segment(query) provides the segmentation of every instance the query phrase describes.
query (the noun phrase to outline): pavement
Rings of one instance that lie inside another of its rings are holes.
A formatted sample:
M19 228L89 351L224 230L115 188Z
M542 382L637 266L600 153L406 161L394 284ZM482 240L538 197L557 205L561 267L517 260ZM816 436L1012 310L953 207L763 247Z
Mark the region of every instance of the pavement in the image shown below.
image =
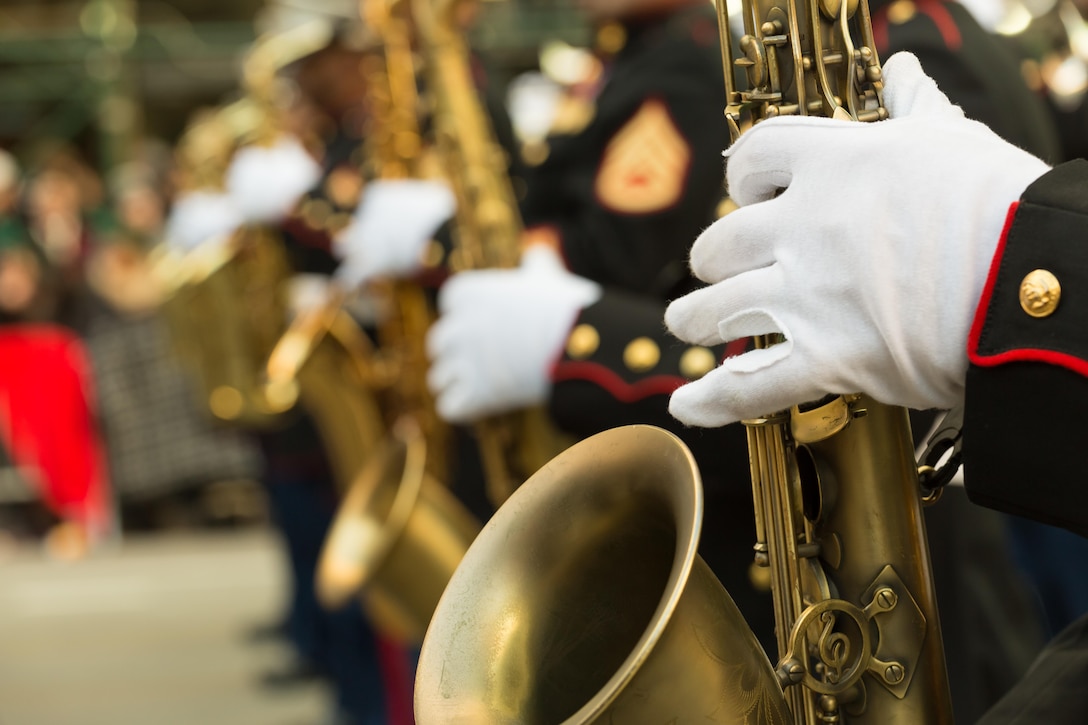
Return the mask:
M51 560L37 547L25 547L0 555L0 725L317 725L326 719L329 694L322 684L271 693L256 686L261 672L283 665L288 654L281 644L247 642L246 631L275 620L281 612L286 589L283 553L274 535L261 529L235 531L148 535L127 539L76 563Z

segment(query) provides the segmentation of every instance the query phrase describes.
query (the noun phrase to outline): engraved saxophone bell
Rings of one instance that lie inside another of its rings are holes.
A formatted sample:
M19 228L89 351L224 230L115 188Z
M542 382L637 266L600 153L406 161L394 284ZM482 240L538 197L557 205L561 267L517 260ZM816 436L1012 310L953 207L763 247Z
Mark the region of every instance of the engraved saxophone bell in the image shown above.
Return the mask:
M727 592L696 553L704 504L700 477L693 457L681 441L668 432L649 426L630 426L595 435L560 454L514 492L473 543L439 603L423 645L415 688L415 715L419 725L518 723L525 725L564 723L788 723L793 721L770 663Z
M445 586L481 527L447 488L427 473L427 443L417 425L408 418L400 420L385 443L358 474L340 506L319 560L316 585L319 599L326 607L337 608L361 592L368 614L384 634L408 642L420 642Z

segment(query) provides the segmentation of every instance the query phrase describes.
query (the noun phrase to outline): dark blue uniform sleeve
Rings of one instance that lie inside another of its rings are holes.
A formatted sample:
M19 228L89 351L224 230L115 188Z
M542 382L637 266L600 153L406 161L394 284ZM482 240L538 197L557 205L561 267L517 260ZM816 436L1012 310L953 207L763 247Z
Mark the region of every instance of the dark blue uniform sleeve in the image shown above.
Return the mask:
M1088 440L1085 412L1088 408L1088 163L1082 160L1061 165L1029 186L1010 214L986 284L968 346L970 365L967 378L964 438L965 482L972 501L1088 535L1088 477L1084 469L1084 453Z

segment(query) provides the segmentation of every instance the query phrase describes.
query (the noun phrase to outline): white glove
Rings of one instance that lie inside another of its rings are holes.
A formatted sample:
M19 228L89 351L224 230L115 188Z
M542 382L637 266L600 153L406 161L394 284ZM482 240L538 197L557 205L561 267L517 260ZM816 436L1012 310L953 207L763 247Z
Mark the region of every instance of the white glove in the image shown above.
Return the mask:
M290 214L301 197L321 179L321 168L295 137L283 136L272 146L245 146L235 153L226 172L225 183L227 191L248 223L266 224L279 222Z
M421 269L424 250L441 225L452 216L456 208L455 198L449 187L440 182L420 180L375 181L367 185L353 220L334 240L334 253L344 261L337 273L337 278L350 288L359 286L376 277L406 278Z
M177 196L165 225L164 238L168 247L180 252L186 252L207 241L218 240L224 243L234 231L244 224L244 218L227 193L197 190Z
M694 274L713 285L676 300L667 310L666 322L675 335L692 343L713 344L759 334L782 332L787 342L731 358L706 376L675 391L669 412L688 425L717 426L761 415L834 393L866 392L881 402L919 408L951 408L962 398L967 367L966 343L972 319L1011 203L1048 168L1046 164L1002 140L980 123L966 120L928 78L913 55L900 52L886 62L884 99L892 120L862 124L807 117L786 117L764 121L747 133L727 152L727 188L740 208L715 223L697 239L690 255Z
M526 251L519 269L470 271L455 275L442 288L439 298L440 317L427 334L427 351L433 361L427 377L440 415L450 422L468 422L489 414L503 412L543 402L550 390L549 369L558 357L579 311L597 300L602 292L598 284L566 272L555 251L538 245Z

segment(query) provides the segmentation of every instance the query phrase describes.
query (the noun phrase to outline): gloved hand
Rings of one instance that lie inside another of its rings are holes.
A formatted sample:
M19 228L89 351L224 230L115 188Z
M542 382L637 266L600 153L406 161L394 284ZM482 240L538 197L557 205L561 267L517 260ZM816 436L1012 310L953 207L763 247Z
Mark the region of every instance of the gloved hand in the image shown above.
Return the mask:
M227 191L247 223L278 223L289 215L301 197L321 179L321 168L294 137L283 136L272 146L245 146L235 153L226 172L225 183Z
M918 408L952 408L962 397L968 364L966 346L970 326L1011 203L1048 168L1044 162L1007 143L953 106L910 54L899 53L886 62L884 98L891 120L866 124L807 117L786 117L764 121L747 133L726 153L729 194L740 208L715 223L697 239L690 255L693 272L712 285L674 301L665 316L673 334L693 343L713 344L759 334L781 332L787 342L731 358L702 378L675 391L669 412L688 425L717 426L761 415L834 393L866 392L882 402Z
M438 230L454 213L457 206L452 192L444 183L422 180L373 181L364 189L362 201L351 223L334 239L334 253L344 261L337 271L337 278L347 287L357 287L376 277L407 277L418 271L422 265L422 256L427 244Z
M470 271L455 275L444 285L439 296L440 317L427 335L427 351L432 360L427 382L435 395L438 413L449 422L462 422L543 402L550 390L549 369L558 356L580 310L596 301L602 292L598 284L569 273L553 250L538 245L527 250L517 269Z
M168 247L180 252L186 252L205 242L216 240L225 242L236 229L243 225L244 219L231 198L226 193L201 190L196 190L177 196L165 225L164 238Z

